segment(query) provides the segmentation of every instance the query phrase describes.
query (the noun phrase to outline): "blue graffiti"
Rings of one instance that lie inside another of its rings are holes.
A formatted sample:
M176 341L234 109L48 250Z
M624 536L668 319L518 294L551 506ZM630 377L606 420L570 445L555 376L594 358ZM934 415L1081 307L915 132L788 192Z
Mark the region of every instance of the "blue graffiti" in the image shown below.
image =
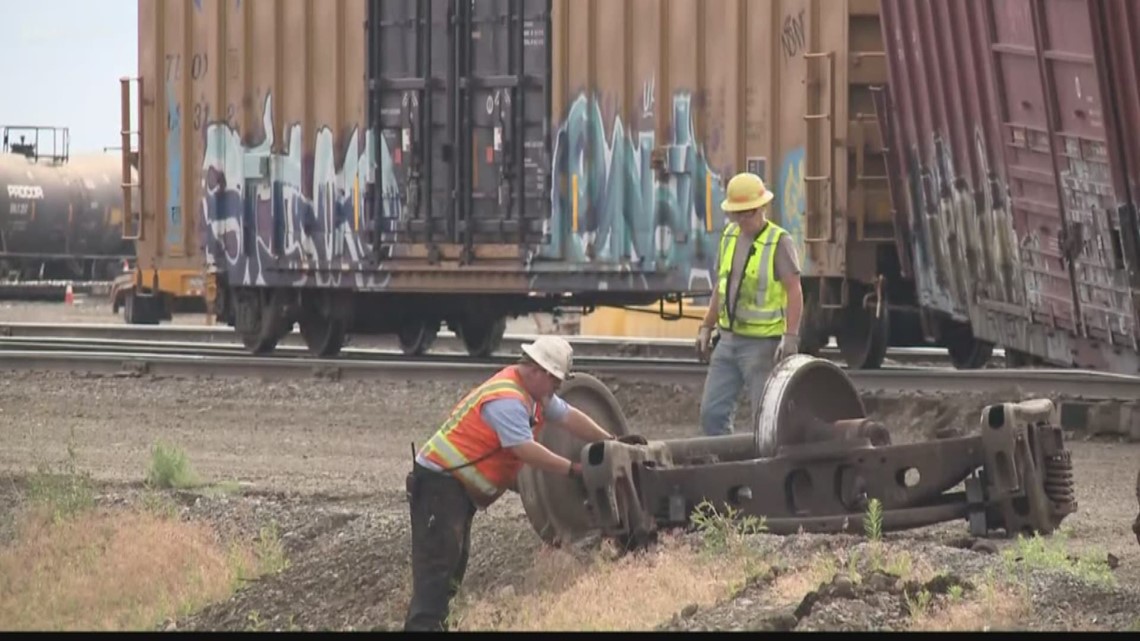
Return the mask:
M654 130L628 132L620 118L615 118L608 140L598 99L581 95L571 105L556 134L554 149L551 230L552 242L543 254L573 263L616 264L634 271L674 271L684 279L684 287L703 289L712 287L718 241L725 220L719 205L725 196L721 176L711 169L704 152L693 138L691 94L675 94L672 104L674 126L669 140L657 141ZM654 149L663 151L663 171L657 171L652 162ZM712 212L706 212L706 202L711 200Z
M324 286L384 289L390 281L383 264L374 264L366 230L381 228L385 244L400 243L394 222L406 216L406 183L395 174L401 149L369 130L344 132L344 148L328 127L318 128L313 147L302 149L301 125L286 126L283 141L275 141L272 94L266 94L259 140L252 140L224 122L209 123L205 136L205 154L198 182L201 195L196 229L209 271L226 273L230 284ZM597 107L584 99L577 100L556 139L555 184L578 175L578 220L575 226L570 189L554 187L547 228L552 240L535 249L536 259L527 265L532 290L622 289L680 291L707 291L713 287L717 244L725 220L719 206L724 197L723 182L694 140L688 95L673 100L674 130L662 145L650 130L628 138L618 121L612 143L605 140ZM367 194L379 190L378 211L372 211ZM661 167L654 167L655 151L663 152Z
M801 263L801 269L806 273L809 268L809 256L806 250L805 236L806 194L804 177L805 173L805 151L803 147L797 147L785 154L782 160L778 183L773 186L773 191L776 195L775 203L779 213L778 224L786 230L796 242L797 253Z

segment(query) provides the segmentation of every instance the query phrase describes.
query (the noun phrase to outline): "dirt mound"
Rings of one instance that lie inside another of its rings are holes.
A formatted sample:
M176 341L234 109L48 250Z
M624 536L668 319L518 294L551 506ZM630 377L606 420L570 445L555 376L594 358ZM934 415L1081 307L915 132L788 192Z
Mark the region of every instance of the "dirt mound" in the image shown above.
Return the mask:
M269 517L278 523L289 560L288 568L246 587L228 601L210 606L168 627L183 630L401 630L411 588L410 529L407 508L402 495L389 493L372 499L343 500L330 505L328 501L272 496L223 501L199 496L187 517L204 518L225 528L241 522L248 533L256 532ZM475 591L495 590L521 573L541 544L521 514L507 506L496 506L477 517L472 530L472 554L463 588ZM259 517L253 517L244 502L252 499L265 508Z
M756 630L760 631L981 630L1017 629L1040 630L1124 630L1136 625L1140 594L1136 586L1103 585L1102 581L1112 581L1108 573L1082 574L1072 565L1026 567L1017 544L956 538L944 526L940 536L934 528L919 538L897 536L876 544L851 536L800 535L778 539L762 536L753 542L775 563L771 571L715 607L700 612L690 606L657 629L669 631Z

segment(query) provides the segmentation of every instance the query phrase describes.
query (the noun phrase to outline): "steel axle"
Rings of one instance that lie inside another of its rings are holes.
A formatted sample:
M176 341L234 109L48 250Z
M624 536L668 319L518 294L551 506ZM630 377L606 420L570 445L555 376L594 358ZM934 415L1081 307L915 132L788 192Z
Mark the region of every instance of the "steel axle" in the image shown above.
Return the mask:
M762 516L770 533L861 531L871 498L882 503L882 531L909 529L960 519L967 519L972 535L1051 533L1077 506L1073 492L1071 465L1054 404L1046 399L993 405L982 411L980 434L958 438L893 445L887 427L866 418L862 403L845 373L831 362L800 354L782 362L771 374L764 391L760 423L754 434L651 441L642 446L610 441L587 444L562 435L558 441L547 440L559 430L544 431L543 443L562 454L579 458L584 469L581 483L528 470L519 483L528 516L543 539L555 545L597 532L633 546L649 541L659 528L687 525L695 508L706 500L721 511L730 506L744 515ZM614 398L598 380L579 374L562 394L619 436L629 432Z

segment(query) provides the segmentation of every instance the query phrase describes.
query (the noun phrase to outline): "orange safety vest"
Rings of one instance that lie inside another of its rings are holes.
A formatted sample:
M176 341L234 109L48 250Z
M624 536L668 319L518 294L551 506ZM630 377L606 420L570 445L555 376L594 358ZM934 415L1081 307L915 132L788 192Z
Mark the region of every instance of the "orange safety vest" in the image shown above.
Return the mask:
M508 366L475 388L456 405L448 418L432 438L420 449L419 454L462 482L478 506L487 507L513 485L523 464L512 451L503 449L497 433L481 416L482 405L495 399L516 398L531 408L531 428L536 439L545 423L541 403L536 403L524 389L516 367Z

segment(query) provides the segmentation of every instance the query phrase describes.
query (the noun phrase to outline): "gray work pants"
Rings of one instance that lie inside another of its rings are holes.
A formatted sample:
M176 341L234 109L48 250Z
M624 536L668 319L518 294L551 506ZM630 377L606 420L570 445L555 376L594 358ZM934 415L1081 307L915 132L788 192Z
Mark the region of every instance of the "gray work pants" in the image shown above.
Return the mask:
M738 396L746 384L751 413L751 424L753 431L758 423L761 395L768 376L773 368L773 361L780 339L742 337L721 331L720 339L711 356L700 409L700 422L704 434L710 436L727 435L733 433L733 424Z

